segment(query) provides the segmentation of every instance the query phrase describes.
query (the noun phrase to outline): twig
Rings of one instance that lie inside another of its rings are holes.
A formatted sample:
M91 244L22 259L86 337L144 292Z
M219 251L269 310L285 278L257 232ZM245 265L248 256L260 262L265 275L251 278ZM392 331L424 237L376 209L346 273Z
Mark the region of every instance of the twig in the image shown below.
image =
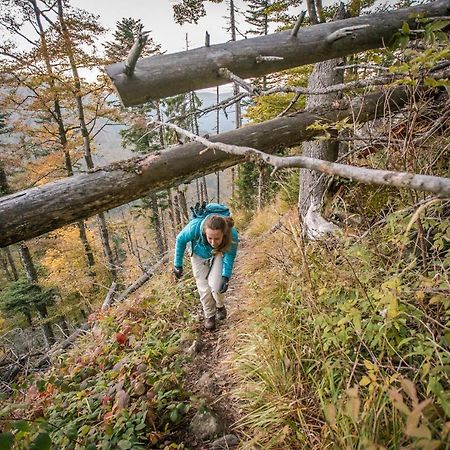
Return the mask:
M260 91L254 86L233 73L228 69L226 68L219 68L218 72L220 76L236 83L242 87L251 94L254 95L259 95Z

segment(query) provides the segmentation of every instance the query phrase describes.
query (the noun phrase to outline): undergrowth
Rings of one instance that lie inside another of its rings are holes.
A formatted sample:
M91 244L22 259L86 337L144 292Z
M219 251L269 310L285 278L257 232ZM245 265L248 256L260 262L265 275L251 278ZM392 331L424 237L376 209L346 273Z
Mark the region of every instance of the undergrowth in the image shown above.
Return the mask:
M248 439L242 448L287 449L323 448L360 449L388 449L409 448L432 449L449 447L450 411L449 373L450 361L449 295L450 225L448 218L448 202L432 201L415 211L393 212L367 232L355 228L338 239L321 242L305 243L295 218L269 238L255 239L252 260L247 260L243 272L251 278L246 294L250 299L249 318L239 330L233 368L237 396L241 399L245 413L238 426ZM419 215L429 244L425 251L418 243L418 221Z
M0 415L7 429L0 436L0 448L35 449L47 449L54 448L77 449L185 448L180 433L186 428L187 418L195 402L183 386L183 365L189 357L182 351L184 343L190 339L189 325L195 320L191 313L196 302L193 283L185 282L174 286L165 273L154 279L138 298L106 313L99 313L89 319L95 323L93 331L77 342L76 348L63 355L45 375L22 380L16 387L16 394L5 403Z

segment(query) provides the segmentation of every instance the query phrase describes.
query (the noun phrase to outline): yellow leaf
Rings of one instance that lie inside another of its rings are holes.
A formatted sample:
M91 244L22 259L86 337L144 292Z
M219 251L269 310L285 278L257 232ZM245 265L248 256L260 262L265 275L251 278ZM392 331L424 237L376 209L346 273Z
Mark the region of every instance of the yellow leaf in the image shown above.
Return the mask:
M405 378L402 378L401 381L402 388L412 401L414 408L418 403L418 402L415 385L409 380Z

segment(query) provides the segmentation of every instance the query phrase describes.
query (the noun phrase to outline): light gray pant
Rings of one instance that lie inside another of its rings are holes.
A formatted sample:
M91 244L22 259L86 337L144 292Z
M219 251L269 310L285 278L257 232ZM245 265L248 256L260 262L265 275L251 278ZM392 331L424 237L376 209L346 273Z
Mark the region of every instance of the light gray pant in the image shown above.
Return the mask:
M225 294L220 294L219 292L222 281L222 276L223 258L222 254L215 255L213 263L211 268L210 263L211 259L205 259L195 254L191 258L192 268L204 313L205 318L215 317L216 309L224 306L224 302Z

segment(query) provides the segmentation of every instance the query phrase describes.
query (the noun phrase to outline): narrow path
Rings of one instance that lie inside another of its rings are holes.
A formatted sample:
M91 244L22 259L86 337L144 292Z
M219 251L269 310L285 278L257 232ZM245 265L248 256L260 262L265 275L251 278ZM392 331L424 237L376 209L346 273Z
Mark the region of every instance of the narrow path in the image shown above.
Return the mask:
M224 427L225 434L233 433L233 426L241 415L238 400L232 396L233 381L230 372L230 355L233 351L234 345L234 328L245 319L245 297L244 293L246 280L241 272L242 263L247 256L245 241L241 241L238 255L226 299L226 305L229 316L223 321L218 321L216 330L209 332L204 329L203 321L199 322L196 339L197 343L197 351L193 356L193 360L185 369L185 384L188 389L197 396L206 400L208 404L217 415ZM211 447L206 443L188 444L189 448L196 450L205 450Z

